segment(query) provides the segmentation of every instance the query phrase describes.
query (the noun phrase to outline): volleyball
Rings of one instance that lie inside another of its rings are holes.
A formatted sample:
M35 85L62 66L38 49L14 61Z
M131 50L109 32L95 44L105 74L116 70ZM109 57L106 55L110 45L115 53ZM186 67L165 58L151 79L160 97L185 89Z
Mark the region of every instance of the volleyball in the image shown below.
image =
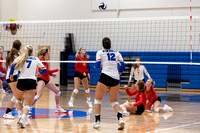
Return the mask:
M99 9L102 10L106 10L107 6L107 4L103 2L102 1L99 5Z

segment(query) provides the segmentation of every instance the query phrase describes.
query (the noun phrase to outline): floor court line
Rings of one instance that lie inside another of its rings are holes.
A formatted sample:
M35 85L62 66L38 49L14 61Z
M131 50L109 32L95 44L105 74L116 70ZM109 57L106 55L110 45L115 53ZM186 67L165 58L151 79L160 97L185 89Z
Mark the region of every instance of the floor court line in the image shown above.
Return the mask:
M200 124L200 122L198 122L196 123L186 124L184 125L172 127L160 129L148 132L146 133L152 133L161 131L173 129L183 127L194 125L196 125Z

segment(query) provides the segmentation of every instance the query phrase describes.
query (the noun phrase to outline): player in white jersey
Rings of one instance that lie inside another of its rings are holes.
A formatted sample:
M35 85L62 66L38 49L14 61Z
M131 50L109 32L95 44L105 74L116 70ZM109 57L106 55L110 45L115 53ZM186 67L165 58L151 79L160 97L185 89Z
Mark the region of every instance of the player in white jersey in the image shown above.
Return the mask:
M18 72L19 71L15 70L13 76L14 74L14 79L12 82L9 77L9 76L11 65L16 58L20 55L20 51L22 47L22 43L18 40L15 40L13 43L12 47L9 53L6 58L6 67L7 71L6 80L9 85L10 86L13 93L13 97L12 97L8 107L4 115L3 116L4 118L9 119L13 119L16 117L12 116L11 112L13 107L14 107L15 103L17 104L19 103L16 103L15 91L17 90L16 85L17 87L17 79L18 77L17 76ZM20 110L18 110L18 114L22 114L22 111Z
M37 57L32 56L33 54L33 50L32 46L29 45L24 48L24 52L18 57L16 59L12 65L11 64L11 68L9 76L11 81L13 81L14 80L13 73L15 69L20 70L20 75L18 79L16 94L15 96L19 104L20 105L16 107L20 109L22 108L22 100L25 94L25 96L23 110L23 115L19 117L18 122L21 128L25 128L25 119L29 112L30 108L31 105L35 95L36 85L37 85L36 80L36 76L34 75L40 76L47 72L47 70L42 63ZM38 73L36 74L37 67L41 68L42 70Z
M123 71L125 67L121 54L117 51L109 49L111 48L111 42L109 38L107 37L106 37L102 40L102 44L104 49L103 50L99 50L96 55L96 61L95 66L96 68L100 68L100 66L102 66L102 70L100 78L96 88L95 95L94 106L95 104L95 123L93 127L96 129L100 128L100 121L101 105L101 101L108 88L109 88L110 98L110 102L112 106L117 114L117 117L119 124L118 130L123 130L124 128L124 124L125 124L122 118L122 110L119 105L118 100L118 92L120 87L119 84L119 76ZM120 68L118 71L117 65L118 67L118 62L120 64Z

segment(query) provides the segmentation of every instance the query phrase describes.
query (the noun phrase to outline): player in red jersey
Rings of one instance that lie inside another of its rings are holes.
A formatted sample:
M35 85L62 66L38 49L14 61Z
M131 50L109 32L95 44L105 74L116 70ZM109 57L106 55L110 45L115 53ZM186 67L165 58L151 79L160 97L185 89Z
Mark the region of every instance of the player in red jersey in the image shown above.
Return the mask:
M61 108L59 103L61 102L59 100L61 93L56 85L51 81L50 80L49 76L53 76L55 79L56 75L55 72L60 71L60 67L54 70L49 70L49 66L48 62L43 62L43 65L46 67L47 71L45 74L40 77L37 78L38 84L37 90L37 94L34 99L34 101L32 105L34 105L37 100L39 100L42 95L44 87L46 87L52 91L57 95L55 95L56 107L56 111L54 112L65 112L67 111ZM40 51L39 50L37 55L38 57L41 61L47 61L48 57L49 59L50 53L49 49L44 47L44 49L43 47ZM39 71L41 71L40 68Z
M146 83L145 89L147 98L148 98L146 109L148 109L148 112L152 112L150 110L153 105L153 111L157 112L164 111L173 111L173 109L167 105L165 103L164 107L159 107L161 102L161 98L156 94L156 92L153 87L155 84L155 83L152 79L148 79Z
M137 114L139 115L143 113L145 109L146 105L146 98L144 86L144 82L141 80L139 80L136 85L136 87L137 89L133 91L131 91L129 90L127 85L124 86L127 94L130 96L136 95L135 96L135 102L127 102L119 106L123 109L124 112L128 112L127 111L133 114Z
M2 75L3 79L6 75L6 71L3 67L3 62L0 62L0 75ZM2 82L0 79L0 93L5 94L6 93L3 88ZM0 60L3 60L3 56L2 58L3 52L3 47L0 47Z
M74 97L75 99L76 94L78 94L80 87L80 82L81 80L84 87L87 99L86 103L87 103L90 108L92 108L92 104L90 96L90 89L88 87L88 79L90 79L90 75L87 68L87 63L75 63L75 69L76 71L74 75L74 80L75 88L72 93L71 96L69 103L68 102L69 107L73 107ZM79 61L88 61L89 56L86 53L86 49L84 48L80 48L78 52L76 54L76 59L74 60Z

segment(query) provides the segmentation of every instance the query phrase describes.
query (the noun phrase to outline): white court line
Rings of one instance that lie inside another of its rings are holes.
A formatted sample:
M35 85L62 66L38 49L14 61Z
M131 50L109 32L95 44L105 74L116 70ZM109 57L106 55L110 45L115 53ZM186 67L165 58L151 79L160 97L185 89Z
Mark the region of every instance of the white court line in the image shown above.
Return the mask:
M37 129L33 128L29 128L25 127L27 128L13 127L14 126L10 127L9 128L11 128L11 130L13 129L17 129L21 130L19 129L26 130L26 129L35 131L39 132L37 131L42 132L47 131L51 132L55 132L58 133L56 132L60 133L64 133L69 132L67 133L71 133L73 132L65 131L55 130L45 129L41 129L35 128ZM8 128L9 127L8 126L6 126L0 125L1 128Z
M184 125L172 127L168 128L160 129L148 132L145 133L148 133L158 132L161 131L168 130L177 128L189 126L193 125L200 124L200 122L198 122L196 123L186 124Z

